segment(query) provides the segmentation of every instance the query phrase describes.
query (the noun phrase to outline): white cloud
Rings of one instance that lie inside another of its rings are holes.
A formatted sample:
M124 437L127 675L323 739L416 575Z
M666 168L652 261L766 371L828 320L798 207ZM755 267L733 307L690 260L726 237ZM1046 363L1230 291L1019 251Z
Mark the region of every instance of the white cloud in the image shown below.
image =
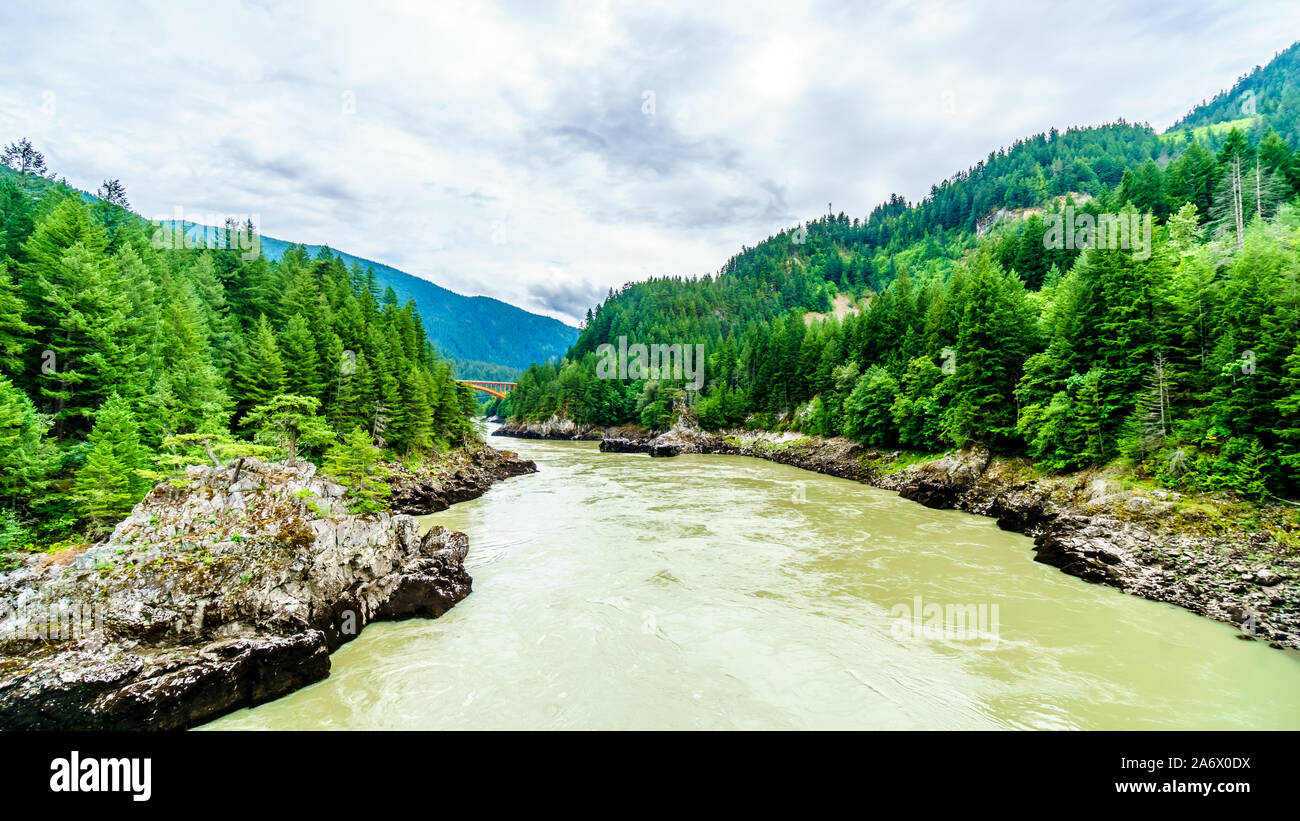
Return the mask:
M104 177L121 177L137 210L149 217L185 210L261 214L265 233L369 256L465 293L483 293L572 320L583 298L649 275L715 272L736 251L827 207L863 216L895 190L912 199L1002 145L1039 131L1124 118L1163 127L1288 44L1288 3L1094 3L1057 10L1019 3L783 3L659 4L649 8L583 3L316 4L298 9L158 2L55 10L35 1L8 10L0 101L0 137L30 136L71 183L92 191ZM654 93L653 113L645 113L646 90Z

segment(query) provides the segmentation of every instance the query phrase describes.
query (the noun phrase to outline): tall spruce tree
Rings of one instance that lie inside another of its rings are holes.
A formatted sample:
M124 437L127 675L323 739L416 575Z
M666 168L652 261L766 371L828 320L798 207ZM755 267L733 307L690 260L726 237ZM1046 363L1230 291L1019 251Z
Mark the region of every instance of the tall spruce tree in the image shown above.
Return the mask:
M148 489L148 482L142 473L148 467L147 452L140 444L138 424L128 402L114 393L95 414L93 427L87 439L89 448L84 463L77 473L73 493L83 514L94 532L102 532L131 510Z

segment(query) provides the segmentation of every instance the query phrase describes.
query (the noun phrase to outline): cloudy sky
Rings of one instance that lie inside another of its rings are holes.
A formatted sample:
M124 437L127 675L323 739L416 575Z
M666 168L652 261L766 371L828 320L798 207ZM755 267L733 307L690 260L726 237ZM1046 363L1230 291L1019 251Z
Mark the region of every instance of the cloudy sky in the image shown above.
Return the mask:
M465 294L485 294L573 322L611 287L652 275L713 273L736 251L828 208L860 217L895 190L911 199L1002 145L1039 131L1124 118L1162 128L1287 45L1296 35L1294 2L1093 2L1049 9L1050 4L997 2L707 3L379 2L292 3L10 2L6 4L0 71L0 142L28 135L69 183L92 191L106 176L123 180L134 209L148 217L258 214L266 235L324 244L390 264Z

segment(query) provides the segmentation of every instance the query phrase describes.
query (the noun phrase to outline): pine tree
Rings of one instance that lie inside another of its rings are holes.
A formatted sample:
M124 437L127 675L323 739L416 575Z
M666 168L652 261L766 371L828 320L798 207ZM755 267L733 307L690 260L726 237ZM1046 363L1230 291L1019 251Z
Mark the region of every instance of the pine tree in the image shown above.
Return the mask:
M1107 460L1112 451L1112 443L1108 440L1105 428L1105 421L1107 404L1104 389L1104 371L1098 367L1090 370L1079 380L1074 408L1074 415L1071 426L1074 430L1070 449L1076 454L1077 464L1101 463Z
M78 244L97 257L106 249L107 241L104 231L94 220L86 207L78 198L69 196L58 201L49 214L38 222L23 245L23 253L27 261L24 272L27 284L25 294L33 308L40 328L47 329L54 326L58 317L40 309L38 303L42 295L38 288L41 281L51 282L59 280L59 267L66 252Z
M345 383L355 374L355 351L346 351L338 334L331 329L327 334L323 347L324 355L321 360L321 369L324 413L336 430L348 430L351 426L342 426L342 416L346 412L341 403Z
M306 396L320 397L325 393L316 341L306 321L300 313L291 315L279 342L279 346L285 374L285 391Z
M95 414L95 424L87 439L89 449L84 463L77 473L73 491L81 512L96 532L101 532L130 511L147 490L147 482L142 473L148 466L148 455L140 443L137 423L127 401L114 393Z
M1048 268L1048 249L1044 248L1045 225L1043 219L1036 214L1028 217L1017 247L1013 267L1025 283L1026 287L1031 290L1038 290L1042 284Z
M355 428L325 453L324 472L338 479L348 487L351 513L372 513L386 509L390 490L385 480L389 473L379 462L381 451L372 445L369 435L359 428Z
M285 368L275 335L265 314L258 318L247 353L246 368L239 381L238 408L245 411L268 402L285 389Z
M1168 361L1163 354L1158 352L1153 359L1151 370L1142 391L1137 400L1132 416L1125 425L1124 438L1126 442L1124 449L1129 456L1140 460L1163 445L1170 432L1170 407L1169 403L1170 387L1168 371Z
M16 142L8 144L0 155L0 163L22 174L31 174L53 178L53 173L49 171L43 154L35 148L28 139L22 138Z
M6 261L0 258L0 373L18 374L23 365L19 358L30 344L30 334L33 328L21 319L25 305L18 296L9 273Z
M1284 451L1280 455L1280 462L1289 469L1290 478L1288 485L1291 490L1300 489L1300 341L1285 360L1285 374L1283 382L1283 395L1275 403L1275 408L1278 413L1278 421L1272 431L1284 444Z
M370 412L377 400L372 370L363 352L358 352L345 371L340 373L340 395L336 429L348 429L358 427L369 430L371 426Z
M327 304L323 298L318 278L312 264L305 264L300 267L295 266L290 272L290 277L286 279L286 286L280 305L280 315L287 318L295 315L304 316L311 316L317 321L327 322L329 317L321 315L323 311L328 312Z
M285 453L289 465L296 464L300 445L312 447L328 444L334 440L334 433L325 420L317 415L321 403L317 398L288 394L280 394L268 401L253 408L243 421L244 426L256 430L259 439L277 446Z
M38 414L30 399L6 377L0 373L0 503L11 509L29 503L45 489L49 475L57 466L58 456L53 446L43 436L48 424Z
M107 276L104 259L78 243L66 251L55 266L40 266L36 281L40 308L36 315L44 317L37 343L44 346L40 371L37 378L41 395L50 403L58 438L84 430L94 410L114 385L125 382L127 391L135 383L133 371L124 367L130 356L129 343L122 334L126 324L126 304L122 293Z
M12 259L17 259L21 257L23 243L32 232L34 223L34 210L31 202L19 181L5 175L0 175L0 256L6 256ZM18 272L14 271L15 279Z
M1268 476L1271 465L1271 460L1257 437L1244 437L1231 441L1225 451L1231 450L1231 466L1226 488L1247 499L1261 502L1267 494Z
M125 189L120 180L115 179L104 181L97 191L97 196L106 203L126 209L130 209L130 204L126 196Z
M948 436L959 445L971 440L1002 442L1014 434L1016 426L1015 390L1024 362L1036 341L1036 318L1027 302L1022 280L1001 271L988 253L979 253L974 262L956 352L956 366L949 390L952 396L946 416Z
M401 439L408 452L425 452L433 445L436 394L429 373L411 364L400 386L403 409L402 417L404 424ZM455 396L449 397L455 417L460 415L460 409L455 400Z

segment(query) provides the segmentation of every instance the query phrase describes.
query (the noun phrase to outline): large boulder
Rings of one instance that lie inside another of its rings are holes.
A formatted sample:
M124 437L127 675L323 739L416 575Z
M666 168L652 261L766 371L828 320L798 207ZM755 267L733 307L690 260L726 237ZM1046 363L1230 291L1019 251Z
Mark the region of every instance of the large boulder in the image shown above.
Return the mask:
M650 437L645 437L606 435L601 440L599 447L600 452L615 453L648 453L650 449Z
M689 420L680 417L673 427L651 440L648 445L648 452L653 457L669 457L684 453L689 454L708 453L715 449L713 436L701 430Z

